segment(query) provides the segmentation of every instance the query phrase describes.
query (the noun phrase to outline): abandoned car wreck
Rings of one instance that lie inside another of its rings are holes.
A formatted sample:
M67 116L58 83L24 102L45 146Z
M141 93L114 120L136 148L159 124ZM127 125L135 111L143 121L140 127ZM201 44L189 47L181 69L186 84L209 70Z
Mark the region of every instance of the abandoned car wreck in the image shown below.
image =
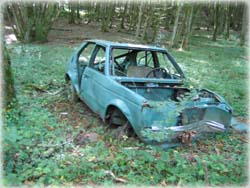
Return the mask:
M86 40L69 60L65 77L71 88L71 98L75 101L78 97L87 104L95 113L99 114L106 123L109 128L116 129L118 135L135 133L142 141L155 145L159 145L164 148L189 143L194 140L211 132L224 132L229 128L232 115L232 108L221 96L209 90L203 89L199 90L191 89L185 87L185 76L182 70L170 53L166 49L152 46L120 43L98 40Z

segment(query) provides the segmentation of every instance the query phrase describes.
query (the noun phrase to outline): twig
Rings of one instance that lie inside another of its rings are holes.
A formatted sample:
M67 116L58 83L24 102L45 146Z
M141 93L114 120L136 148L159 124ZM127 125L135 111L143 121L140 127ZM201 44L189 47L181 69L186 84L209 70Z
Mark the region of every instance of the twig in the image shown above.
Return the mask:
M203 160L202 162L204 167L204 172L205 172L204 176L204 180L206 184L209 184L209 174L207 165L206 161Z
M37 91L46 93L52 95L56 95L62 92L63 90L64 92L64 88L62 88L57 91L53 92L53 93L47 90L42 88L42 87L37 86L33 84L27 84L26 86L30 87L32 89L37 90Z
M127 179L126 181L125 179L116 177L112 171L107 170L103 172L106 174L107 174L111 175L114 180L118 182L127 183Z
M33 84L28 84L25 86L31 87L29 88L34 89L41 92L48 92L46 90L40 87Z
M63 90L64 92L64 89L60 89L57 91L53 92L53 93L46 90L45 92L51 95L56 95L62 92Z
M131 150L137 150L141 148L137 147L125 147L122 149Z
M246 143L248 143L250 142L246 139L241 137L239 137L240 140Z

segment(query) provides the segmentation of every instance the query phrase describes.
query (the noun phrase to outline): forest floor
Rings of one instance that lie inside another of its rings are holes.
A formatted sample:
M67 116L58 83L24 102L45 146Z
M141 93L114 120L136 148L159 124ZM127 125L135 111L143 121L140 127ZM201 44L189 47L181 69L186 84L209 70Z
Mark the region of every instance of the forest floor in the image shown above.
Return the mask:
M100 31L100 27L101 26L96 23L91 23L87 24L83 23L75 24L68 24L68 19L64 20L62 19L54 24L50 33L49 32L48 40L49 40L48 44L52 43L53 44L60 44L65 43L63 44L78 43L84 41L82 40L91 39L99 39L112 41L121 42L125 42L132 43L136 42L136 40L132 32L130 35L128 32L117 32L117 29L114 27L107 32L102 32Z
M110 134L105 131L105 126L98 116L91 111L83 102L74 103L68 102L64 77L67 61L83 39L92 38L126 42L136 42L134 35L118 32L114 28L111 32L103 33L99 31L99 26L92 24L69 25L62 21L55 24L49 35L49 42L42 44L26 44L12 43L7 46L10 52L15 81L15 86L17 94L18 107L6 113L6 122L4 126L3 157L4 165L4 184L9 185L35 185L39 184L54 185L87 185L91 186L104 185L152 185L156 186L179 185L246 185L248 173L247 166L248 135L231 130L227 133L211 135L188 146L175 147L164 151L141 143L137 138L122 138L118 140L112 138ZM234 114L240 120L249 123L247 116L247 60L246 49L237 45L237 38L232 37L229 41L219 38L217 42L212 42L209 34L197 31L190 39L189 48L185 51L169 49L184 70L191 84L195 87L205 87L219 93L227 99L234 109ZM93 135L93 142L77 144L74 139L81 136Z

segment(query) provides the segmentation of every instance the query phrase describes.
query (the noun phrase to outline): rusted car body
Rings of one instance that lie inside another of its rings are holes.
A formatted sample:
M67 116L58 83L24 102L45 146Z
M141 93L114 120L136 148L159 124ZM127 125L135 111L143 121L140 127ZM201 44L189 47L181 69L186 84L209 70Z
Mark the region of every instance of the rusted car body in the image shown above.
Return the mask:
M68 63L65 78L71 84L74 97L78 97L83 101L110 126L119 130L118 135L133 130L142 141L167 147L175 146L186 143L205 135L210 132L223 132L227 130L230 125L232 110L231 106L226 102L224 98L213 92L205 89L199 90L194 90L184 87L185 81L185 75L175 60L166 49L152 46L120 43L98 40L86 40L74 54Z

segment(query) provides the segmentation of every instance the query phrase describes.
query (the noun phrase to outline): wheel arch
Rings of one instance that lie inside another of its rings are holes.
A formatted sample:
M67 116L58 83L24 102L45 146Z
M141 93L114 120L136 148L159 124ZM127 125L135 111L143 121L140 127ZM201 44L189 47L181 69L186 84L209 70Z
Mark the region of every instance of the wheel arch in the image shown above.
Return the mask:
M71 79L68 73L65 73L65 80L67 84L69 81L71 81Z
M68 84L70 81L73 86L77 94L79 94L80 90L80 88L79 88L77 80L74 79L74 75L73 77L72 74L70 72L66 72L65 75L64 79L65 77L65 82Z
M104 114L104 119L105 123L107 123L108 115L109 112L115 109L118 109L124 116L129 122L131 126L133 129L134 130L135 130L134 123L132 117L132 115L128 107L123 101L119 100L114 100L106 106Z

